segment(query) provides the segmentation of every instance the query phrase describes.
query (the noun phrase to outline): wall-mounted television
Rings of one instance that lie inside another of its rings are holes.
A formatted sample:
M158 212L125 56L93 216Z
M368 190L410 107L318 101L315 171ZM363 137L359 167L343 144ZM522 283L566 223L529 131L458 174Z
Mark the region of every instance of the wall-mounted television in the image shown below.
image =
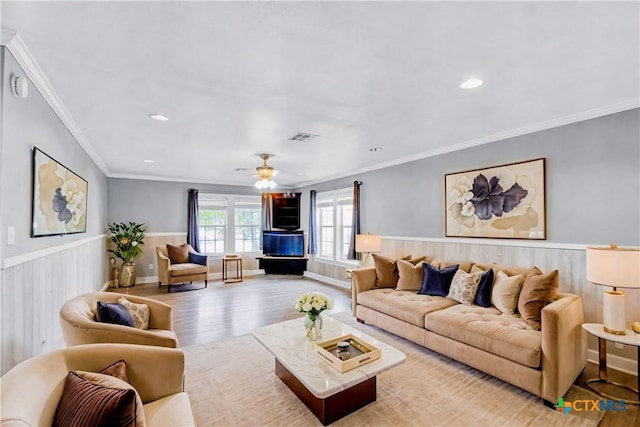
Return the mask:
M263 254L267 256L282 257L304 257L304 236L302 231L265 231L263 233Z

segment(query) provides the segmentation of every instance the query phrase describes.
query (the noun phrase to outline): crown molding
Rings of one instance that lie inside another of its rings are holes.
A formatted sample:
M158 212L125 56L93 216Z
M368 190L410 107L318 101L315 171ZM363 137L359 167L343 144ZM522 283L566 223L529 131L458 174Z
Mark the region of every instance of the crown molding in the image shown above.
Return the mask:
M224 185L242 187L249 187L255 189L254 185L248 184L240 184L236 181L222 181L204 180L181 178L153 175L122 174L116 173L112 173L107 175L109 178L124 179L141 180L158 181L179 182L199 184ZM295 188L294 185L288 185L278 184L277 189L283 189L290 190Z
M28 77L52 109L74 138L101 171L108 177L109 171L106 165L100 158L88 141L86 137L69 112L55 91L42 70L22 39L18 33L11 29L1 28L1 42L9 51L24 71Z
M322 183L333 180L378 170L448 153L520 136L567 125L629 110L637 108L640 108L640 98L633 98L631 99L569 115L498 133L452 145L423 152L402 158L355 170L350 172L326 177L318 180L302 182L295 187L299 188Z

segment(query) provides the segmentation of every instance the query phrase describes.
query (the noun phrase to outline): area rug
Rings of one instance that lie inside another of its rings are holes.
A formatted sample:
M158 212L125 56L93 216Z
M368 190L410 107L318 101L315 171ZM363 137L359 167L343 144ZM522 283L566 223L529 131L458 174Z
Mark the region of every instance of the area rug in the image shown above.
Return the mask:
M333 315L339 320L404 352L406 356L406 363L379 375L377 385L377 401L335 422L334 426L585 426L597 426L604 412L572 412L565 415L544 406L540 398L491 376L372 326L358 324L349 313L343 312ZM318 420L274 374L274 357L250 334L233 338L184 348L186 359L185 388L191 399L197 423L202 426L322 426ZM565 397L565 401L584 399L599 399L593 393L573 385Z

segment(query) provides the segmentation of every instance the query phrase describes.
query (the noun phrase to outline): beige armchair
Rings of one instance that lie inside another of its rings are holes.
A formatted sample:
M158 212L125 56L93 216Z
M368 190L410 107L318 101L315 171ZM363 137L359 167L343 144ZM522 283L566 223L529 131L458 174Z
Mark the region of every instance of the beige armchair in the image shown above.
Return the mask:
M209 264L208 257L202 257L205 259L204 264L186 263L172 263L168 255L166 246L156 246L157 261L158 267L158 286L164 285L168 285L168 292L171 292L171 285L179 283L183 283L203 280L206 288L208 284L208 278ZM190 245L189 252L196 253Z
M179 347L178 340L173 328L172 306L155 300L137 296L108 292L97 292L80 295L64 303L60 311L60 317L63 335L66 345L71 346L96 343L121 343L168 347ZM149 329L143 330L121 325L96 322L97 302L116 303L121 296L134 303L144 304L148 305L150 310Z
M96 372L120 360L124 360L127 366L128 381L137 391L142 401L147 426L196 426L189 398L183 388L185 360L183 350L156 347L122 344L93 344L65 348L31 358L14 367L0 379L0 401L1 413L0 426L52 426L57 406L63 391L63 385L69 371L78 370Z

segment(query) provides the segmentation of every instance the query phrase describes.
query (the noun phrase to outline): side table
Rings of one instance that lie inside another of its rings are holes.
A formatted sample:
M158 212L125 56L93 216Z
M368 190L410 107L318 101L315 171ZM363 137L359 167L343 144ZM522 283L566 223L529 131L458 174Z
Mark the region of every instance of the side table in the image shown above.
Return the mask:
M243 280L242 261L242 257L238 256L233 257L225 256L222 259L222 279L224 283L242 282ZM234 261L236 265L235 272L235 277L229 278L229 268L228 264Z
M626 335L618 335L605 332L603 324L587 323L582 325L583 329L598 338L599 364L599 378L590 379L586 381L586 385L589 389L602 396L615 400L625 400L626 403L640 405L640 335L629 329L626 330ZM607 380L607 362L606 341L611 341L637 347L638 353L638 387L637 389L615 382ZM629 390L637 394L639 399L637 400L628 400L602 393L591 386L593 382L604 383Z

